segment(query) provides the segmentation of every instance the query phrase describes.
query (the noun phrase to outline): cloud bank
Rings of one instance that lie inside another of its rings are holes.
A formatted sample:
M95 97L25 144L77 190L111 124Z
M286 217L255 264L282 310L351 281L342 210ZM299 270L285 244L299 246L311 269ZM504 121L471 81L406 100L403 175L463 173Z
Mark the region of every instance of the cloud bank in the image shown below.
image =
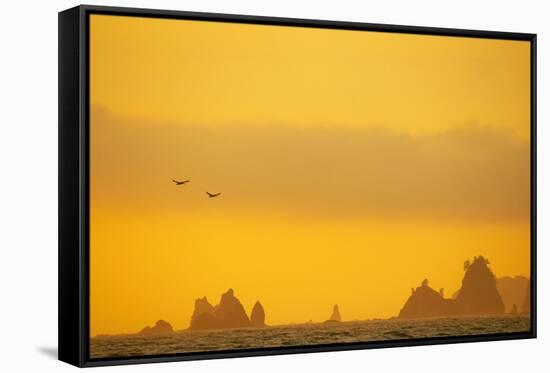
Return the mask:
M181 212L198 211L205 207L204 191L221 192L223 197L216 201L218 209L269 213L274 212L295 216L322 218L362 218L464 220L528 220L530 205L530 143L507 130L468 125L435 134L409 135L400 134L382 126L361 128L345 126L248 126L236 124L208 128L185 124L148 122L114 115L103 108L93 107L91 118L92 207ZM171 185L171 178L191 178L192 182L182 190Z

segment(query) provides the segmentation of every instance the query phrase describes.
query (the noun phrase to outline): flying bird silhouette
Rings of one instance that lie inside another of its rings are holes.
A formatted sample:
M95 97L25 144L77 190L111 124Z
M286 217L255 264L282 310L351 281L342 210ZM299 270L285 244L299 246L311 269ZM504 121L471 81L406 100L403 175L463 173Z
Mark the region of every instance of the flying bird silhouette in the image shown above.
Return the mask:
M207 192L206 193L210 199L211 198L216 197L220 195L222 193L213 193L215 194Z
M175 180L171 180L177 185L182 185L187 183L191 180L185 180L181 181Z

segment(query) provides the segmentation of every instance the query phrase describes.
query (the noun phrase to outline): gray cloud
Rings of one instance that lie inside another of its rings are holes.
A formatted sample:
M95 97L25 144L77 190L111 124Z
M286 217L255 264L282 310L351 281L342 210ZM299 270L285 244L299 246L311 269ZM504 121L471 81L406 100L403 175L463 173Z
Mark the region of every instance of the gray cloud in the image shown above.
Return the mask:
M407 219L475 219L487 220L518 219L527 220L529 216L529 143L508 131L471 125L436 134L410 135L399 134L383 127L340 127L244 126L236 125L213 128L150 122L114 116L104 109L92 108L92 162L93 171L92 194L101 198L93 201L103 205L175 211L186 211L205 208L204 191L222 192L224 196L215 202L220 209L274 211L303 217L344 218L363 217ZM186 190L175 190L169 179L179 177L192 179Z

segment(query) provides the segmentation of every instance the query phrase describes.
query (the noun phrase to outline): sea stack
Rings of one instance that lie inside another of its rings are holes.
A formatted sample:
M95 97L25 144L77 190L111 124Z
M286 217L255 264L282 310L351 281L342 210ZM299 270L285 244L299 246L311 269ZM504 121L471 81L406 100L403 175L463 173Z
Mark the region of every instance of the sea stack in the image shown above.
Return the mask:
M424 280L420 286L411 290L411 294L399 314L398 318L414 318L437 317L464 315L479 315L502 314L505 310L504 304L497 288L497 283L495 277L488 266L489 264L488 260L482 256L474 257L473 262L467 261L464 264L465 273L460 290L456 294L452 299L445 298L443 288L438 292L428 286L428 280Z
M329 319L324 322L325 324L336 323L342 322L341 321L341 316L338 305L336 303L333 307L333 310L331 315Z
M263 307L259 301L257 301L254 305L251 312L250 321L252 326L255 327L264 327L265 325L265 312Z
M193 314L191 318L190 329L198 330L209 329L215 329L221 327L221 322L214 315L214 307L208 301L206 297L195 299L195 306Z
M338 305L336 303L333 307L333 311L331 316L329 320L334 321L340 322L341 320L341 316Z
M456 311L454 305L455 301L451 299L444 299L442 291L438 292L428 286L428 280L424 279L419 287L411 289L411 294L398 316L400 318L409 318L436 317L453 315Z
M502 299L498 291L495 276L488 267L489 261L481 255L474 258L474 260L467 268L456 301L459 313L463 315L476 315L501 314L505 311Z
M173 332L173 328L170 323L167 322L163 320L158 320L154 326L152 327L147 326L141 330L138 334L140 335L149 336L155 336L169 334Z
M196 299L195 301L195 305L194 312L192 316L192 320L202 313L206 313L213 314L214 312L214 308L209 302L206 297Z
M222 324L227 328L234 328L250 326L250 321L241 303L234 295L233 289L230 289L222 295L219 305L215 308L214 315L218 318L222 320Z
M222 294L219 305L212 306L205 297L195 300L195 308L191 320L189 329L194 330L220 329L231 328L251 327L251 323L241 303L234 295L233 289L229 289L226 293Z
M514 277L505 277L497 278L497 288L500 295L504 304L506 312L511 312L515 305L520 308L523 305L525 297L525 291L526 287L529 287L529 278L522 276L516 276Z

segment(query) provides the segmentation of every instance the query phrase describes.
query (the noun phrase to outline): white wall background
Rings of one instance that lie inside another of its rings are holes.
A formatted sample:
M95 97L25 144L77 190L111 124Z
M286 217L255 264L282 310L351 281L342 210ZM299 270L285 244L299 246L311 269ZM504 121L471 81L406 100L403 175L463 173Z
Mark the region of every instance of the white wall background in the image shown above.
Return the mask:
M0 349L0 372L67 371L73 368L56 360L57 338L57 12L78 4L74 1L23 1L9 0L2 3L0 27ZM465 0L455 2L414 0L390 1L321 1L277 0L266 1L242 0L225 0L91 1L95 4L320 19L526 32L538 33L538 104L538 139L539 275L539 336L537 340L512 341L310 354L133 366L106 368L112 371L174 371L184 369L188 372L216 372L221 370L247 372L314 371L375 371L470 372L492 371L505 372L546 371L550 368L550 333L548 289L549 276L544 270L550 265L547 250L550 238L548 233L550 198L549 194L550 134L547 124L550 111L550 82L546 67L550 65L550 23L548 17L547 1Z

